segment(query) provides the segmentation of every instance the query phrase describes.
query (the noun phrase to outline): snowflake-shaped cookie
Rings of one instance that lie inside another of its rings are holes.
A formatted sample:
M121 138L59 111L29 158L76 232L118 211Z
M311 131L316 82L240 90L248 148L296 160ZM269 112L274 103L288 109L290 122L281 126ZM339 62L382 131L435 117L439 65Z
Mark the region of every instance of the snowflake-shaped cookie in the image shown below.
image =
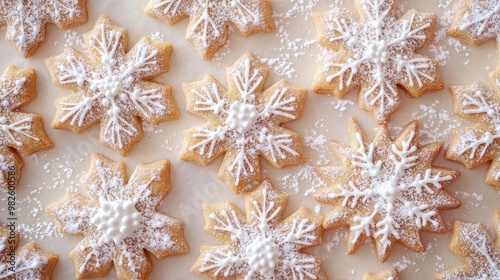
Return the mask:
M432 167L432 163L442 148L441 142L418 148L418 132L417 121L407 125L395 140L391 139L386 126L379 126L374 140L370 143L356 121L352 119L350 125L350 136L352 143L350 147L333 141L329 142L330 149L341 162L335 165L319 166L316 170L320 176L334 184L318 191L314 196L318 201L334 205L334 210L327 215L323 227L331 229L348 226L349 232L347 243L347 253L352 254L368 237L372 239L379 259L382 263L386 260L395 242L399 242L411 249L420 252L425 250L419 235L422 230L440 233L447 231L438 210L458 208L461 203L442 189L458 177L459 173L449 169Z
M337 9L327 12L314 15L315 23L318 29L318 43L328 49L321 58L313 83L313 91L320 93L331 93L341 99L354 88L360 87L359 100L360 107L372 113L378 123L383 123L388 121L391 114L399 108L401 101L397 86L401 86L411 97L416 98L426 91L443 89L443 84L438 73L438 62L414 52L433 41L436 16L432 14L420 13L414 10L409 11L398 20L397 15L397 0L355 0L361 17L359 22L355 22L349 12Z
M287 196L279 193L272 185L266 178L257 189L244 195L246 214L246 218L237 207L230 203L218 204L203 204L203 210L206 223L205 230L212 235L222 241L223 245L202 246L200 255L192 268L193 272L208 279L225 279L236 276L237 279L326 279L319 258L300 252L304 248L320 244L322 233L322 217L311 212L304 208L300 209L283 221L282 215L287 202Z
M87 19L86 0L4 0L0 2L0 26L7 25L6 39L26 58L30 57L36 50L41 42L45 41L46 24L50 22L55 24L58 28L67 29L77 25L85 23Z
M500 0L458 0L454 7L454 11L455 13L453 21L448 31L448 34L454 36L471 45L476 46L489 40L498 38L500 34Z
M392 267L376 274L372 273L365 273L362 280L399 280L399 276L398 271L396 268Z
M272 17L272 13L270 0L151 0L144 11L149 15L155 17L170 25L175 23L186 17L190 18L187 30L186 38L194 44L198 52L203 59L208 59L222 46L226 44L229 25L234 28L243 36L247 36L253 33L257 33L270 32L274 30L274 23Z
M219 171L219 176L236 194L247 189L247 185L256 181L260 180L260 156L264 157L274 166L279 168L290 165L299 164L303 162L305 158L301 146L300 135L279 125L301 117L307 92L307 90L289 85L283 80L275 84L263 92L263 89L269 70L261 65L252 54L247 53L226 70L226 74L229 85L229 90L224 89L222 85L212 76L208 76L202 81L184 84L183 88L187 99L187 111L208 120L206 124L186 130L184 134L185 139L181 153L181 159L197 162L202 165L206 165L225 152L224 159Z
M0 279L9 280L16 280L20 279L27 280L48 280L52 279L52 272L59 258L55 254L41 250L35 243L31 242L24 246L18 249L18 233L12 230L16 226L8 223L6 227L0 225Z
M466 223L459 221L454 222L449 247L452 252L462 260L466 264L438 273L435 279L442 280L500 280L500 211L496 211L493 218L495 230L497 237L496 243L493 241L486 228L480 224Z
M92 154L91 169L81 178L81 184L89 194L90 198L74 193L69 193L60 200L47 207L47 212L55 218L57 226L61 232L71 234L84 234L84 238L70 253L70 257L74 260L76 268L76 278L104 277L114 263L115 268L119 279L145 279L153 268L145 249L160 259L172 254L182 254L187 252L188 248L183 236L183 223L156 211L157 206L170 190L169 162L165 160L159 161L149 164L139 164L127 183L126 167L122 162L117 163L99 154Z
M90 54L90 60L75 50L68 48L63 54L46 59L46 64L53 78L53 82L57 85L78 92L64 97L56 101L57 112L52 123L52 127L70 129L78 133L99 122L101 123L100 142L104 145L110 147L119 152L122 156L126 156L143 135L141 119L153 124L177 118L179 113L172 96L170 87L150 80L167 71L171 52L171 46L164 42L143 38L127 55L127 31L114 25L107 16L101 15L92 31L84 35L84 41Z
M494 88L494 92L478 82L468 86L453 86L450 90L455 100L455 113L460 116L469 120L475 123L475 125L462 127L455 129L452 133L452 140L446 155L447 159L459 162L463 164L469 169L473 169L486 162L492 161L485 179L486 183L496 188L500 188L500 72L495 72L490 77Z
M53 147L53 144L45 133L41 117L35 114L27 113L20 111L21 108L32 101L36 97L35 88L35 82L36 78L34 70L30 68L20 69L10 66L5 71L0 78L0 187L7 188L10 180L12 186L17 184L23 163L17 152L24 154L29 155L37 151L44 150Z

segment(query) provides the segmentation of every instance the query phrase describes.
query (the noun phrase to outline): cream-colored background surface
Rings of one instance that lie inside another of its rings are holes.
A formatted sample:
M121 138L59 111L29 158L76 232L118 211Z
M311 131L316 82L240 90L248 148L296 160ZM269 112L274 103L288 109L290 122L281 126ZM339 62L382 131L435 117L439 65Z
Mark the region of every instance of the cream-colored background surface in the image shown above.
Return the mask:
M55 144L55 149L23 157L25 164L18 190L18 214L23 244L31 238L43 248L59 254L59 262L54 273L54 279L74 279L74 266L67 253L83 238L79 236L60 235L43 209L69 190L82 192L78 178L89 166L90 154L94 151L104 154L117 161L126 161L130 175L138 162L150 162L165 158L171 161L172 189L159 210L186 223L185 235L190 246L189 254L158 260L153 257L154 268L149 279L197 279L189 270L198 255L200 245L219 242L203 231L204 223L200 209L203 202L232 202L242 208L242 196L235 196L216 176L220 159L206 167L179 161L178 155L182 141L181 130L204 122L184 111L185 102L181 87L182 82L198 80L211 73L225 85L224 69L245 52L252 51L273 64L275 70L285 75L280 77L272 70L266 86L286 77L288 82L309 88L315 70L316 58L322 51L313 43L316 33L308 11L324 11L336 5L353 10L353 1L325 0L272 0L277 27L275 32L243 38L232 32L229 45L220 50L214 61L202 61L191 44L184 39L187 19L171 27L143 14L147 0L89 0L89 21L67 33L49 24L47 38L32 58L25 60L2 38L0 42L0 67L3 71L8 65L36 68L38 99L25 107L26 111L39 113L43 116L47 133ZM129 30L129 48L143 37L157 32L174 47L170 71L156 80L172 85L175 98L181 110L181 118L149 129L144 138L126 159L113 151L98 144L98 125L79 135L65 130L52 130L49 125L55 111L53 101L69 92L53 85L42 60L48 56L61 53L68 42L82 51L73 36L89 31L100 14L107 14L118 25ZM278 170L263 161L264 175L270 177L277 188L290 195L285 214L292 214L301 204L325 214L330 208L327 204L319 208L309 193L323 183L309 170L317 164L335 160L322 143L326 139L335 139L348 144L347 127L349 116L355 116L372 137L376 125L369 114L357 108L357 93L353 92L346 98L351 102L342 102L331 96L320 96L311 92L308 97L304 117L287 125L304 136L308 161L305 165ZM422 237L428 249L427 253L417 253L396 245L385 265L378 262L372 246L368 241L352 257L345 254L345 229L334 231L326 231L322 245L307 251L320 256L329 278L360 279L365 271L378 271L396 264L401 270L402 279L433 279L434 272L460 264L459 260L447 250L449 234L422 233ZM495 42L491 41L477 48L463 46L448 38L443 38L443 26L437 28L439 42L422 52L440 56L443 62L441 73L447 89L452 84L468 84L478 80L487 83L487 74L496 68ZM456 210L441 212L448 225L455 219L473 222L483 222L491 228L491 215L499 203L500 194L482 182L487 165L469 172L460 165L445 160L442 155L435 163L461 170L462 176L446 189L463 201L463 206ZM452 99L446 89L439 92L429 93L416 100L404 97L402 108L392 117L391 126L396 130L414 118L421 119L422 141L427 143L432 140L449 142L449 128L464 122L452 115ZM400 0L402 9L415 8L421 11L438 13L442 24L449 20L448 0L428 0L422 1ZM6 195L3 191L0 195L0 221L6 223ZM108 279L115 279L116 275L113 268L108 275ZM296 72L283 71L285 67Z

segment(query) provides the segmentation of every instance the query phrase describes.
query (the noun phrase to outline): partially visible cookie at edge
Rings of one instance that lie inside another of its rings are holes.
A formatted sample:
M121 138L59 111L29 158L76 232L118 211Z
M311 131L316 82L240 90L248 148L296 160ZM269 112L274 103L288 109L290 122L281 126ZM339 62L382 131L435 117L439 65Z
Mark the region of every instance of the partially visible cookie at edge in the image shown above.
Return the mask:
M53 144L46 134L44 128L41 116L36 114L23 112L21 109L36 98L35 86L36 82L36 75L34 69L28 68L20 69L9 65L0 78L0 188L15 188L19 186L19 181L22 168L24 164L19 154L31 155L35 152L52 148Z
M496 0L457 0L453 8L454 17L451 25L448 30L448 34L455 37L468 44L473 46L477 46L491 39L498 39L500 32L500 1Z
M87 7L86 0L75 0L71 1L63 0L23 0L19 1L9 0L0 1L0 26L7 25L6 38L17 50L23 57L28 58L33 54L41 43L45 40L46 24L50 22L54 24L59 28L66 29L85 23L87 20Z
M227 39L229 26L233 27L240 35L247 36L254 33L259 33L270 32L274 30L274 22L272 17L271 0L233 0L225 1L203 0L150 0L145 10L146 14L157 18L170 25L174 24L186 17L189 17L189 22L186 33L186 38L193 43L200 56L204 59L208 59L213 56L218 49L227 43Z
M489 279L499 279L500 275L500 210L494 211L493 219L494 231L496 234L496 243L488 232L487 228L483 224L467 223L459 221L454 222L449 245L449 249L459 258L464 262L464 264L435 274L437 280L452 280Z
M27 279L48 280L52 279L52 273L58 261L58 256L52 253L40 249L35 243L31 242L19 248L18 233L7 225L0 225L0 279L10 280Z

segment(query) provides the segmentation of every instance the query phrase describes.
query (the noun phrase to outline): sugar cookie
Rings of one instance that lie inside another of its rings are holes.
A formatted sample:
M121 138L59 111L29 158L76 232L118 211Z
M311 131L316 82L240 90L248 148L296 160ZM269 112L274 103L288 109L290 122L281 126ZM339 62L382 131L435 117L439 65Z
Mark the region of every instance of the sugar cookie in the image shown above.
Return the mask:
M20 54L26 58L30 57L36 50L41 43L45 40L46 24L50 22L55 24L58 28L67 29L85 23L87 20L86 0L4 0L0 2L0 26L7 25L6 38L16 49Z
M425 56L415 53L415 51L431 43L434 39L434 29L436 22L436 15L410 10L398 20L397 13L398 7L397 0L356 0L355 4L360 15L360 21L356 22L347 11L336 9L325 13L315 14L313 18L318 30L318 43L327 49L320 59L312 87L315 92L324 94L328 93L332 94L338 98L342 98L355 88L359 88L359 103L361 108L370 112L379 124L389 121L390 115L400 107L401 101L398 88L399 85L413 98L419 97L422 93L433 90L439 90L444 87L438 72L438 62Z
M371 238L380 261L384 262L389 255L394 243L398 242L415 251L421 252L425 249L420 237L420 230L442 233L448 231L441 218L439 210L456 208L460 206L460 202L442 189L459 177L459 172L444 168L438 168L431 165L442 148L442 143L435 143L422 147L418 147L418 126L416 121L407 125L395 140L391 139L387 126L379 125L374 141L370 142L357 122L352 118L349 127L349 134L352 142L350 147L331 140L328 146L341 163L333 165L319 166L316 170L319 175L333 184L320 190L314 195L317 201L333 205L333 210L325 216L324 226L327 230L343 227L349 227L347 246L347 253L352 254L364 243L367 238Z
M327 279L321 267L321 262L319 258L302 252L302 249L320 244L322 233L322 217L304 208L300 209L284 220L282 216L287 202L287 196L279 193L266 178L255 190L244 195L246 213L246 217L237 207L230 203L212 204L203 204L203 212L206 222L205 231L222 241L224 245L216 245L202 246L200 255L192 268L193 272L208 279L225 279L236 276L237 279Z
M222 46L226 44L228 32L228 26L230 25L243 36L247 36L254 33L270 32L274 30L274 23L272 17L271 0L226 0L222 1L218 0L150 0L145 10L147 14L161 20L170 25L171 25L188 16L190 19L187 29L186 38L194 44L198 52L203 59L209 59Z
M54 268L58 261L58 256L52 253L41 250L35 243L31 242L24 246L18 249L18 234L10 229L1 225L0 226L0 279L11 280L16 280L20 279L27 280L33 279L42 280L48 280L52 279L52 273Z
M449 35L459 38L460 40L473 46L477 46L491 39L498 38L500 31L500 1L496 0L458 0L454 6L454 18L448 32Z
M0 78L0 183L0 187L5 188L11 186L17 187L23 165L23 162L18 153L30 155L37 151L53 148L53 144L47 136L44 130L42 119L39 115L20 111L22 107L34 100L36 96L35 89L36 76L34 70L30 68L20 69L10 66L5 71Z
M269 163L279 168L304 162L305 158L301 146L300 135L288 129L282 128L281 124L297 119L302 116L307 90L289 85L282 80L264 91L264 86L269 70L261 65L252 54L247 53L226 70L226 74L229 90L225 89L214 77L208 76L202 81L186 83L182 86L187 100L187 111L208 121L206 124L186 130L183 134L185 139L180 156L182 160L193 161L201 165L207 165L216 158L225 153L224 159L219 170L219 176L236 194L253 188L250 184L260 180L260 156L266 158Z
M447 159L459 162L469 169L473 169L484 163L492 161L485 179L486 183L500 190L500 80L500 70L490 75L490 80L494 87L493 91L480 83L477 82L469 86L452 86L450 90L455 102L455 113L460 116L473 122L474 125L460 127L452 131L452 138L449 149L446 154Z
M87 58L76 50L69 48L61 55L51 57L46 60L46 64L52 76L54 84L76 92L61 98L56 101L57 112L52 123L52 128L63 129L70 129L78 134L99 121L101 125L100 138L101 144L112 148L123 156L127 156L130 151L143 136L142 126L140 119L155 125L161 122L177 118L179 113L172 96L170 87L150 80L168 71L168 67L172 46L164 42L152 40L146 37L138 43L127 53L127 31L114 25L107 16L102 15L96 23L92 31L84 35L84 40L91 57Z
M110 268L114 265L119 279L146 279L153 268L145 249L160 259L169 255L187 253L188 247L183 236L183 223L157 211L158 205L170 190L169 162L165 160L159 161L149 164L139 164L128 181L125 166L122 162L114 162L100 154L92 154L91 169L81 178L81 183L90 197L88 198L76 193L68 193L65 197L47 207L47 212L56 220L56 224L61 233L74 234L84 234L84 238L69 254L75 263L77 278L105 277Z
M465 263L460 266L441 272L436 275L436 280L494 280L500 278L500 211L496 211L493 218L495 230L498 239L494 243L486 228L480 224L466 223L459 221L454 222L449 246L450 250Z

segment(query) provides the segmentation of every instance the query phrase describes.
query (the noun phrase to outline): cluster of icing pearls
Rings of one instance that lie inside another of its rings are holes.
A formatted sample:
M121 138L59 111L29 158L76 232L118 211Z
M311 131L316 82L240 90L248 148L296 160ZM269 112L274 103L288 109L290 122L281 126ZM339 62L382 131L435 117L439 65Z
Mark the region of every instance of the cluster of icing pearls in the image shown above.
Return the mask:
M224 124L217 127L215 131L201 130L194 136L203 140L188 148L192 150L198 149L201 155L212 156L216 142L227 141L239 149L238 153L228 172L235 172L236 184L238 184L240 177L254 171L254 167L248 159L248 155L255 156L258 151L270 151L275 162L277 154L281 159L286 158L287 154L298 155L296 151L289 147L292 141L291 134L273 135L267 127L266 123L276 116L282 116L292 119L296 117L288 112L294 111L291 103L295 102L296 98L290 95L287 88L278 89L265 105L256 105L256 91L263 81L264 77L258 69L252 69L252 63L250 59L245 59L243 63L239 65L232 71L231 75L240 96L240 100L231 102L225 96L221 96L215 83L205 87L200 91L193 89L191 93L201 100L196 102L195 111L209 111L219 118L224 119Z
M310 269L317 269L314 258L310 257L305 259L297 257L299 247L311 246L318 237L313 232L318 225L313 223L307 219L294 219L292 227L282 227L276 218L282 207L280 204L275 204L276 192L265 187L262 191L262 201L251 200L253 207L251 214L253 222L244 225L233 211L229 212L223 210L219 213L210 213L209 217L217 224L213 227L217 231L230 233L234 247L231 251L225 252L217 249L208 251L202 263L201 272L214 270L213 276L217 277L220 273L225 277L237 275L241 275L245 279L261 278L266 279L283 279L291 277L295 280L303 279L305 275L314 278L314 272Z
M124 51L121 41L122 34L118 31L110 30L106 24L100 24L97 31L90 38L89 45L99 55L98 60L100 62L97 66L90 69L84 67L78 59L72 56L66 58L68 66L60 65L60 79L61 84L75 83L80 87L85 89L83 94L86 95L81 102L63 104L63 111L68 112L61 118L61 122L71 119L71 125L83 126L87 115L103 109L110 119L102 135L106 140L121 148L125 147L123 142L128 142L130 137L134 137L138 132L137 128L128 120L127 114L136 109L147 117L164 114L169 110L157 88L145 90L141 88L140 74L159 70L156 58L158 51L151 46L144 44L135 49L133 53L129 53L130 61L125 62Z
M26 81L26 77L22 77L14 80L4 79L0 82L3 86L0 92L0 112L3 110L4 114L1 113L0 114L0 128L2 132L0 135L6 138L5 141L10 141L14 144L18 146L23 146L23 142L16 139L16 134L33 139L38 141L39 139L32 135L31 129L31 125L33 120L31 117L26 117L13 123L9 123L9 118L5 114L6 113L5 108L9 106L16 98L23 98L18 96L23 88Z
M438 189L442 188L442 183L451 180L451 176L443 176L439 173L432 176L432 169L427 169L424 174L413 175L407 171L417 165L418 158L415 154L417 147L411 144L414 140L416 132L412 130L407 140L402 141L400 150L395 144L391 144L391 154L385 159L374 161L375 144L371 143L367 148L364 144L360 132L356 136L359 147L352 157L351 164L361 173L362 177L359 181L349 181L347 185L338 185L340 192L328 194L331 199L343 198L342 206L355 208L360 204L368 205L374 211L366 216L355 215L350 229L355 235L354 244L362 234L376 238L381 237L379 241L385 251L391 243L391 236L397 239L401 238L399 231L402 220L411 221L419 229L430 223L434 226L438 226L437 211L432 206L412 199L417 199L414 194L424 195L425 194L432 195L436 193L428 186L432 185Z
M352 51L353 56L344 63L328 62L328 55L324 65L326 71L334 67L339 69L334 73L326 77L326 82L331 83L335 78L340 78L339 89L343 90L358 82L357 77L363 79L370 78L369 89L364 93L364 97L372 107L378 105L377 114L382 117L388 109L399 102L396 84L401 83L401 74L406 76L409 86L415 86L415 81L418 86L423 87L424 80L435 81L431 74L435 70L428 58L410 58L406 53L413 53L415 48L412 39L425 40L426 36L424 31L431 26L428 22L415 29L411 29L415 21L421 20L418 14L412 14L410 19L397 19L390 15L393 1L375 0L364 0L360 2L367 18L365 23L348 22L333 15L323 19L328 31L325 36L332 42L342 42Z
M132 235L135 230L139 228L141 219L141 214L135 208L137 201L126 200L108 201L101 199L100 203L100 207L96 214L90 220L97 228L100 231L108 238L112 239L117 244L122 243L125 238ZM107 239L105 242L109 242Z
M239 0L225 0L221 1L207 0L158 0L153 7L159 10L164 15L168 17L177 14L178 10L184 9L187 15L192 15L201 10L201 15L192 26L191 31L195 34L199 28L203 34L195 35L197 40L201 40L203 48L208 48L213 41L217 41L222 34L227 22L233 22L245 29L249 26L257 26L263 23L263 15L258 9L260 0L253 0L257 4L252 6Z
M467 1L467 5L471 8L464 16L460 22L460 25L457 27L462 31L469 31L471 36L478 37L486 37L499 34L500 29L500 25L498 23L500 20L500 1L496 0L489 0L485 1Z
M27 50L33 42L37 40L41 35L42 24L52 20L58 22L63 17L72 18L79 15L79 0L13 0L9 1L0 1L0 9L5 18L0 18L0 22L4 22L9 24L7 31L9 36L14 42L17 48L23 52Z

